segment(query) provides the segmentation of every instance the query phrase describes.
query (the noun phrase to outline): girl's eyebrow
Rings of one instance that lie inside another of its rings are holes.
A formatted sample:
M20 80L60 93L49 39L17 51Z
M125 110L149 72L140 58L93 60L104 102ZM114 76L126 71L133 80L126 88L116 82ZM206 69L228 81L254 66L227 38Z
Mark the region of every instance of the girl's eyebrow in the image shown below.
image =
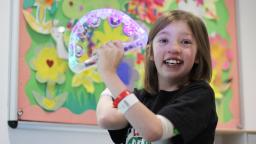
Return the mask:
M167 35L171 36L172 34L170 32L166 31L162 31L157 34L158 36L161 35ZM194 36L189 32L180 32L179 35L186 36Z
M182 32L177 33L182 36L193 36L193 34L189 32L184 32L186 31Z
M172 35L167 31L162 31L157 34L158 35Z
M188 32L182 32L179 34L186 36L193 36L192 33Z

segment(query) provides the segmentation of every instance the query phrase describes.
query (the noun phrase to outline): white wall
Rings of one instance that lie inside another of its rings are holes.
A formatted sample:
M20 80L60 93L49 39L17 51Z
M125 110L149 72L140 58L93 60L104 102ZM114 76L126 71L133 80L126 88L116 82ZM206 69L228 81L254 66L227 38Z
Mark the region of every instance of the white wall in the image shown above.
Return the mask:
M1 49L0 56L0 63L1 67L0 74L0 94L1 92L0 99L0 136L1 134L0 140L0 144L9 144L8 132L7 125L7 114L8 116L7 110L8 88L8 75L9 53L9 39L10 35L9 32L9 28L10 6L10 2L8 1L4 1L6 2L1 1L0 8L2 12L0 12L0 18L2 18L0 24L0 51Z
M0 19L0 67L1 65L0 74L0 144L32 144L36 142L38 144L53 144L57 143L68 144L72 143L77 144L98 143L100 144L111 143L110 140L105 131L92 127L87 127L82 130L78 128L58 131L58 128L54 130L39 128L30 129L28 125L27 128L11 129L7 127L8 113L8 100L9 94L8 94L10 75L9 67L10 63L10 21L11 1L7 0L2 0L0 6ZM244 129L256 131L256 114L255 110L256 100L256 73L255 75L256 67L256 17L255 13L256 7L256 0L248 0L244 1L240 0L236 0L237 8L238 44L240 51L240 79L242 102L242 112L244 127ZM239 141L250 144L256 143L256 135L251 133L252 134L239 134L223 136L218 135L217 139L218 139L217 143L223 143L227 144L235 141Z
M241 95L243 99L244 124L245 129L255 131L256 129L256 72L256 18L255 12L256 8L256 1L254 0L237 0L237 5L238 13L237 11L238 18L237 22L238 26L238 42L240 49L240 59L241 65L240 63L241 91L242 91Z

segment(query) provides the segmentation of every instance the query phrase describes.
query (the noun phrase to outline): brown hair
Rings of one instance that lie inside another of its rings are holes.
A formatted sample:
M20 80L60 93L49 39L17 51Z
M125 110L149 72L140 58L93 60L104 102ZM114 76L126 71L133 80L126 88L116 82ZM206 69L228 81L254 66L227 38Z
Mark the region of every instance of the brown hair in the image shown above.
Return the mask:
M210 82L212 73L212 68L210 52L210 45L208 37L208 35L206 27L203 22L200 18L188 12L180 10L173 10L161 16L156 22L150 32L146 49L145 68L144 87L146 91L152 94L156 94L159 91L158 82L157 70L153 60L150 58L153 57L153 48L152 44L153 40L159 31L160 31L164 28L171 23L175 21L182 21L186 23L189 27L191 30L196 42L197 46L197 50L196 59L199 62L194 64L191 70L189 79L190 81L199 80L204 80Z

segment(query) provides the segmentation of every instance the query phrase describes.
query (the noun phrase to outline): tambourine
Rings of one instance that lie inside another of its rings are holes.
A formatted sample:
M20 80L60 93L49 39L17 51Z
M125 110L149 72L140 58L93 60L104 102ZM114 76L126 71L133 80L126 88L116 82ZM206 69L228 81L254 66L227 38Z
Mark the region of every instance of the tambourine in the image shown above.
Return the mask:
M93 37L93 32L97 30L104 21L108 21L108 24L113 28L121 26L123 34L130 38L128 42L123 42L125 52L137 48L145 48L148 39L148 35L146 31L135 21L126 14L120 11L113 9L105 9L98 9L91 11L81 18L75 25L72 30L70 37L69 46L68 51L69 49L69 66L72 71L76 73L79 73L83 71L96 64L97 57L91 49L88 48L90 44L89 40ZM86 60L81 62L81 58L86 52L87 54L90 49L90 53Z

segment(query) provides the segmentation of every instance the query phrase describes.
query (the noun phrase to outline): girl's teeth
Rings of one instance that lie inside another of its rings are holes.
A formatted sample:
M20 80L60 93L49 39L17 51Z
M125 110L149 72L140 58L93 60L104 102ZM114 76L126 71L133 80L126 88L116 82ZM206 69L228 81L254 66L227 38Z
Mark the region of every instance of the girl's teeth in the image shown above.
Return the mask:
M166 60L165 63L168 64L179 64L181 62L177 60Z

